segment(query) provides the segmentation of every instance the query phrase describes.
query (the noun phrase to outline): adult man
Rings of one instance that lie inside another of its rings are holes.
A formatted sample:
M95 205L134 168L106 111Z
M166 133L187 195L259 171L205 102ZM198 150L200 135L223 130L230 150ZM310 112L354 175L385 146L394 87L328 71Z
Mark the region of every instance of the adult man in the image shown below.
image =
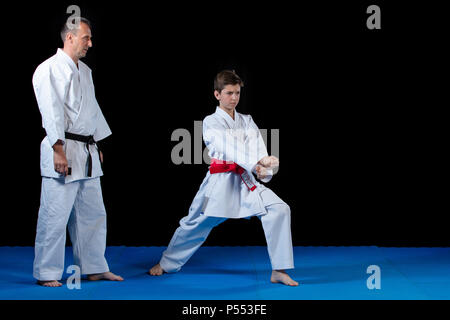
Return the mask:
M274 193L254 179L252 172L256 173L260 181L267 182L272 178L272 169L278 165L278 158L269 156L258 128L249 115L243 115L235 111L240 97L240 92L243 82L234 71L224 70L217 75L214 82L214 94L219 103L215 113L206 117L203 122L203 137L212 160L209 171L191 205L188 216L181 219L180 224L172 238L159 263L149 270L150 275L160 275L166 272L176 272L181 268L206 239L212 228L229 218L243 218L257 215L261 220L265 234L272 266L271 281L293 286L299 285L284 270L294 268L290 223L290 208Z
M87 274L89 280L124 280L110 271L104 255L106 246L106 213L103 201L100 183L102 154L97 148L95 142L103 139L110 135L111 131L96 100L90 68L79 59L84 57L92 44L90 22L86 19L80 18L73 25L67 21L60 34L64 43L63 49L58 49L56 54L39 65L33 76L33 85L37 101L42 117L43 126L47 134L41 144L41 169L42 181L41 198L35 244L35 257L33 269L33 275L41 285L49 287L58 287L62 285L59 281L64 270L64 257L66 237L66 228L68 224L73 248L74 263L80 267L82 274Z

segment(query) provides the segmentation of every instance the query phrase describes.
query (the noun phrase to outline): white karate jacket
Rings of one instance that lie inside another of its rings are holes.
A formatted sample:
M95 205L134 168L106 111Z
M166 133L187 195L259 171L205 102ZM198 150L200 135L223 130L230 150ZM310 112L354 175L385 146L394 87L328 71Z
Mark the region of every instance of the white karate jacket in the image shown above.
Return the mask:
M244 218L268 213L262 202L261 193L265 192L270 200L266 205L278 203L284 203L274 192L257 182L252 173L258 161L268 155L267 150L259 130L250 115L244 115L235 111L235 121L225 111L217 107L215 113L208 116L203 120L203 138L208 150L209 157L221 160L232 161L236 163L246 170L256 187L255 191L250 191L239 175L233 172L228 172L211 174L208 172L189 210L201 210L205 215L210 216L229 218ZM262 181L267 182L273 177L270 175Z
M65 132L68 132L85 136L90 135L94 136L95 141L99 141L110 135L111 131L96 100L91 70L85 63L79 61L77 66L74 62L62 49L58 49L57 53L39 65L34 73L32 81L35 94L42 117L42 124L47 134L41 144L41 152L40 167L42 176L58 178L63 177L54 170L52 145L59 139L63 141L67 159L72 172L64 178L66 183L73 181L87 178L87 160L88 154L85 143L73 140L65 139ZM90 145L89 147L92 158L92 178L103 175L96 145Z

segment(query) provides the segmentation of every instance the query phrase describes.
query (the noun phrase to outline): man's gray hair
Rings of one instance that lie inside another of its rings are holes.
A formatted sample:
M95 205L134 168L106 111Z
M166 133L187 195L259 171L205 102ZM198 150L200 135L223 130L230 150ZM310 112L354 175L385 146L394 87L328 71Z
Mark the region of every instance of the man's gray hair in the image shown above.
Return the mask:
M81 17L79 18L79 22L80 23L76 24L76 28L72 28L70 27L74 24L73 23L69 21L71 19L76 21L76 18L72 17L69 17L62 27L60 35L63 42L65 42L66 37L67 33L71 32L71 33L76 35L76 34L79 29L79 24L83 22L84 23L88 25L90 29L92 29L90 21L88 19Z

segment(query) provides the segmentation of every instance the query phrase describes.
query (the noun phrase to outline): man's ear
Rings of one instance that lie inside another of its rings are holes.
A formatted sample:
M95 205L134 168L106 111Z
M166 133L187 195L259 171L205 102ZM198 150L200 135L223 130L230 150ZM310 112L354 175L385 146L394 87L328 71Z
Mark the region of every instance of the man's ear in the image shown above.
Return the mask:
M73 38L74 34L70 32L67 32L66 37L66 41L71 41Z
M215 96L217 100L220 100L220 94L216 89L214 92L214 96Z

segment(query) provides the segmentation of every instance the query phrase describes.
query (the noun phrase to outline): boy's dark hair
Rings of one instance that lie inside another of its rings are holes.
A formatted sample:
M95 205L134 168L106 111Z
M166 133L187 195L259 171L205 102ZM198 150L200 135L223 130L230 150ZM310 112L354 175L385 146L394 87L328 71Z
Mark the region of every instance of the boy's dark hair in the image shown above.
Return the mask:
M71 19L76 19L72 17L69 17L63 26L60 33L62 41L64 42L66 37L67 33L71 32L75 34L79 29L79 25L78 25L76 29L72 30L70 29L68 23L70 18ZM88 25L90 29L92 29L90 21L88 19L81 17L80 18L79 23L84 23Z
M236 74L234 70L223 70L217 74L214 80L214 90L216 90L220 93L224 88L227 85L234 85L239 84L241 88L242 87L244 86L244 83L240 77Z

